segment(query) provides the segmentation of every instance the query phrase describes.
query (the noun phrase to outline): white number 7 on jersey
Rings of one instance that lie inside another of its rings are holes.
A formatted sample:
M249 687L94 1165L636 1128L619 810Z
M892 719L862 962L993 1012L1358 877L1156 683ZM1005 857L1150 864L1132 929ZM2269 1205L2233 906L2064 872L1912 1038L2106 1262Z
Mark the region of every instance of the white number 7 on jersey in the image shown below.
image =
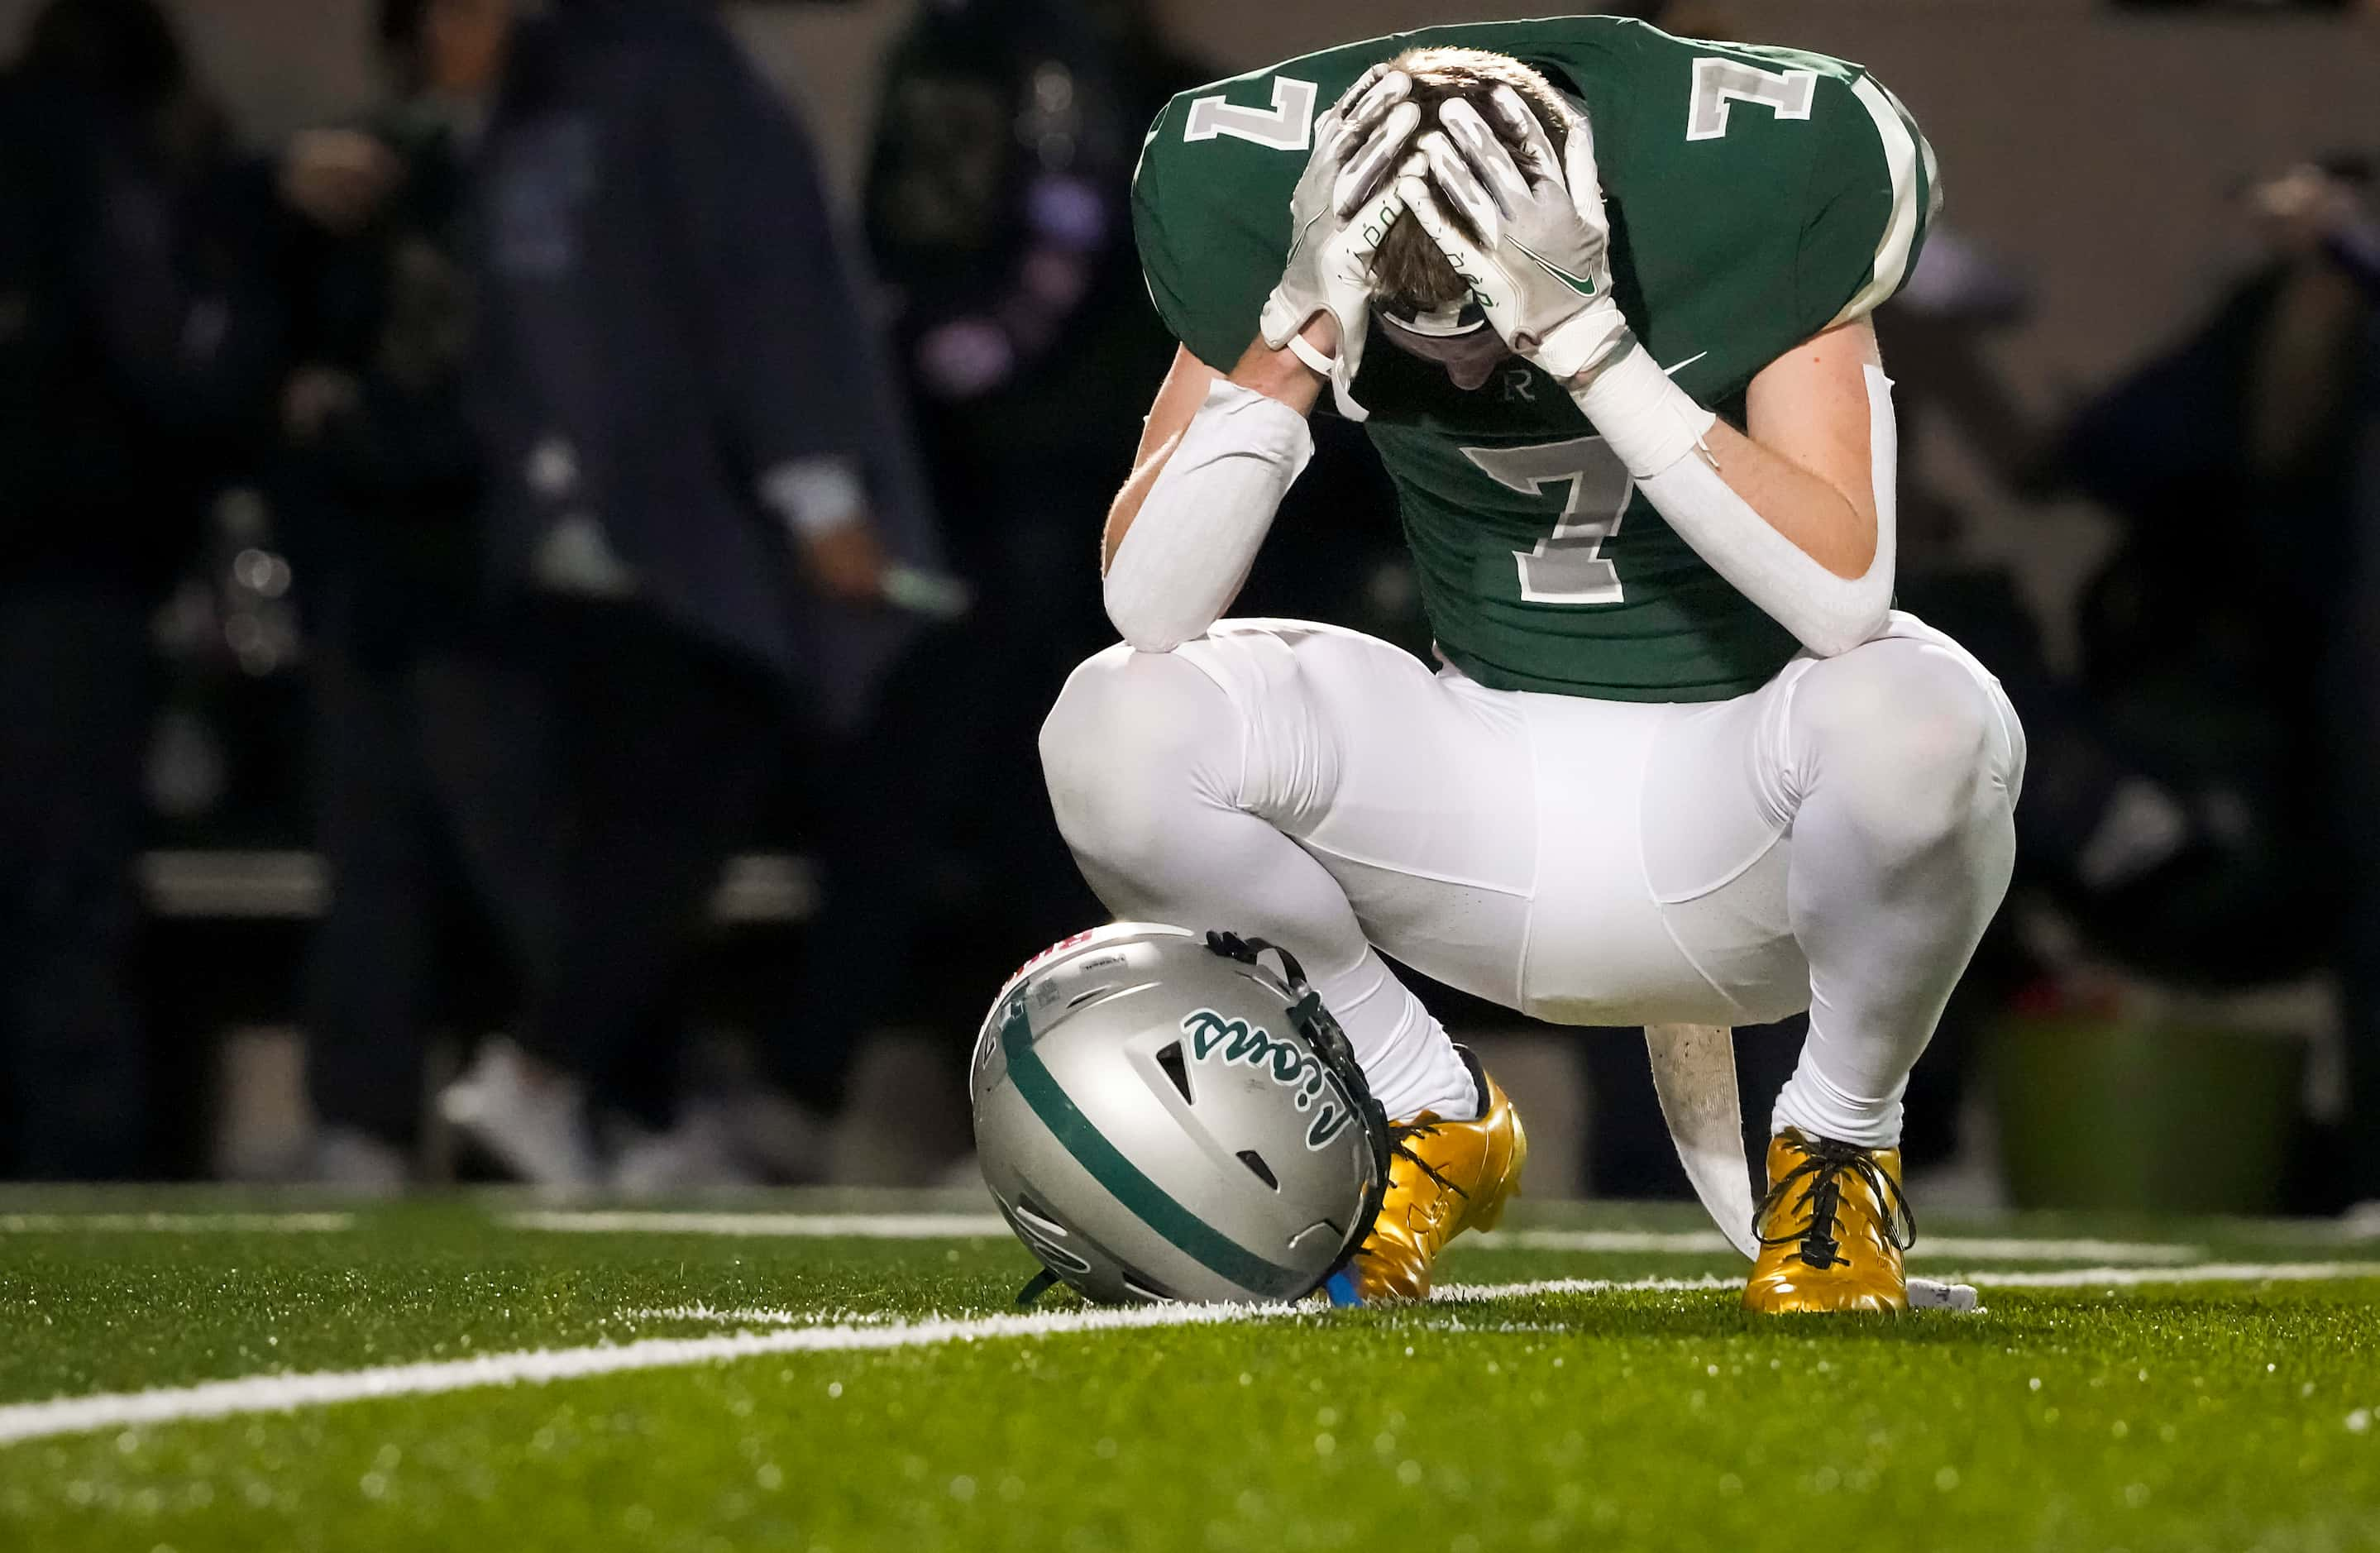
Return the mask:
M1277 76L1273 81L1270 110L1232 105L1222 94L1204 96L1192 101L1184 127L1184 141L1201 141L1226 136L1278 150L1297 152L1308 150L1318 91L1316 83Z
M1687 140L1694 141L1723 138L1728 132L1731 103L1739 101L1768 107L1779 120L1808 120L1812 115L1816 86L1816 73L1808 70L1767 71L1743 62L1713 56L1694 59Z
M1591 436L1552 443L1505 448L1463 448L1463 455L1500 485L1533 497L1545 496L1548 485L1566 483L1568 497L1550 534L1529 552L1515 552L1520 597L1527 602L1564 605L1598 605L1622 602L1624 593L1614 564L1600 554L1602 544L1616 534L1634 488L1633 479L1600 437Z

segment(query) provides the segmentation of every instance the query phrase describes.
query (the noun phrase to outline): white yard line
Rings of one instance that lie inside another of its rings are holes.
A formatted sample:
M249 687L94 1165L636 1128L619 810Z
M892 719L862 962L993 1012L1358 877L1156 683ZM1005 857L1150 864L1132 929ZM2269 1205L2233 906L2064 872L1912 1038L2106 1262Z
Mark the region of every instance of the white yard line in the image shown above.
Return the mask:
M915 1240L1004 1238L1012 1232L998 1214L929 1213L925 1214L824 1214L640 1211L537 1211L504 1214L500 1220L509 1228L564 1232L614 1233L673 1233L763 1237L795 1237Z
M1633 1279L1563 1279L1505 1283L1462 1283L1440 1285L1431 1292L1433 1302L1468 1304L1506 1297L1529 1297L1552 1294L1639 1292L1688 1292L1742 1289L1745 1280L1742 1275L1701 1275L1690 1277L1658 1277Z
M2216 1282L2313 1281L2380 1278L2380 1261L2263 1264L2222 1263L2174 1268L2107 1267L2082 1268L1981 1270L1960 1275L1973 1280L1987 1294L1994 1290L2122 1287ZM1560 1279L1524 1282L1444 1285L1433 1292L1433 1299L1464 1304L1500 1298L1639 1290L1682 1292L1741 1288L1742 1277L1708 1276L1644 1280ZM1941 1269L1929 1268L1927 1272L1939 1276Z
M686 1367L787 1353L884 1351L964 1342L1326 1316L1317 1308L1277 1305L1171 1305L1007 1314L967 1318L884 1322L846 1319L833 1326L784 1325L805 1317L795 1312L722 1311L695 1304L650 1316L776 1326L779 1329L499 1354L347 1371L260 1376L137 1392L103 1394L0 1406L0 1445L79 1433L297 1410L365 1400L425 1395L650 1370ZM2216 1264L2174 1268L2117 1268L2021 1270L1986 1277L1987 1286L2004 1288L2110 1287L2143 1284L2380 1278L2380 1261L2267 1264ZM1712 1275L1694 1279L1577 1280L1442 1287L1433 1297L1440 1303L1467 1304L1505 1297L1636 1290L1703 1292L1735 1288L1739 1280Z
M312 1212L305 1213L52 1213L0 1214L0 1233L105 1232L213 1233L315 1233L346 1231L354 1226L355 1215L342 1212Z
M1961 1257L1973 1260L2085 1260L2183 1264L2204 1256L2204 1246L2122 1242L2083 1238L2034 1239L1990 1237L1925 1236L1919 1244L1928 1257ZM1487 1234L1465 1243L1468 1249L1569 1253L1702 1255L1728 1253L1733 1248L1717 1231L1675 1231L1517 1230Z
M2216 1282L2314 1281L2380 1279L2380 1261L2270 1263L2217 1263L2169 1268L2105 1267L2080 1268L2030 1269L2004 1272L1983 1270L1964 1274L1985 1287L2020 1289L2108 1288Z
M892 1350L983 1341L1274 1319L1321 1312L1281 1305L1161 1305L1004 1315L962 1319L932 1319L880 1326L839 1325L685 1339L652 1339L623 1344L489 1354L471 1359L391 1365L353 1371L261 1376L197 1385L0 1406L0 1445L69 1434L295 1410L365 1400L423 1395L650 1370L677 1368L788 1353Z
M2205 1256L2205 1249L2200 1245L2113 1241L2085 1238L2035 1239L1926 1235L1919 1238L1916 1251L1925 1261L1962 1257L1979 1261L2082 1260L2135 1263L2191 1263Z
M694 1321L742 1328L761 1327L812 1327L829 1325L885 1325L898 1319L891 1314L844 1309L804 1311L778 1308L735 1307L721 1309L699 1303L671 1307L638 1310L628 1313L627 1319L639 1322Z

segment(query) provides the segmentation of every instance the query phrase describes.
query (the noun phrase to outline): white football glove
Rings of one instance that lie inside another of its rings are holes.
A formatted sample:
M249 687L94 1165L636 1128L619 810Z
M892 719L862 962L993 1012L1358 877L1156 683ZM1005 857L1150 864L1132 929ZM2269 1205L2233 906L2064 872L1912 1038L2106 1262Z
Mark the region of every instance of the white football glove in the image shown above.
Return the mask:
M1366 73L1315 125L1314 152L1292 198L1293 243L1282 276L1262 309L1259 330L1269 347L1293 350L1310 368L1330 377L1341 414L1357 421L1367 416L1350 393L1368 332L1372 255L1405 205L1392 171L1396 154L1420 123L1420 109L1410 101L1411 78L1379 66ZM1338 324L1337 357L1326 358L1298 337L1311 319L1327 311Z
M1455 98L1439 104L1439 127L1421 137L1416 144L1439 189L1409 168L1401 168L1398 185L1407 204L1473 289L1473 298L1514 352L1569 382L1617 358L1634 340L1612 294L1608 224L1589 127L1583 115L1568 115L1564 145L1557 154L1542 124L1512 86L1499 85L1488 100L1488 111L1522 149L1517 158L1469 101ZM1456 209L1483 237L1474 242L1449 215Z

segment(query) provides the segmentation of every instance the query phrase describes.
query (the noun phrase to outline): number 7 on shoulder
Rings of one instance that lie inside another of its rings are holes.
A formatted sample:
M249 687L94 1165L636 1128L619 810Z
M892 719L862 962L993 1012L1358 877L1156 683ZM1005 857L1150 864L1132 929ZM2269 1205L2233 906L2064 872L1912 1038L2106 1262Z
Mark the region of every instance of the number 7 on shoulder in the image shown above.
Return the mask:
M1278 76L1272 79L1271 106L1268 109L1234 105L1221 93L1194 99L1185 119L1184 140L1199 141L1227 137L1281 151L1307 152L1318 91L1316 83Z

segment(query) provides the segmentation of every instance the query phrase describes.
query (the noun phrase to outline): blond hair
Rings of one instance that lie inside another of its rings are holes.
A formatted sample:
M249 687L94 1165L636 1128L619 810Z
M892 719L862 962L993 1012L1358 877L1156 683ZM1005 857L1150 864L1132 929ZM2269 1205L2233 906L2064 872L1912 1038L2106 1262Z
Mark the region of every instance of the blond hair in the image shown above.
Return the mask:
M1558 152L1566 134L1565 106L1545 77L1513 56L1470 48L1435 47L1410 50L1391 61L1391 67L1407 73L1414 81L1412 99L1423 111L1413 140L1437 127L1439 105L1457 97L1479 103L1500 84L1512 87L1543 125ZM1396 220L1372 257L1372 273L1376 292L1397 307L1417 313L1436 311L1468 300L1470 289L1415 216L1407 212ZM1441 207L1461 230L1476 241L1479 237L1456 202L1441 200ZM1516 152L1521 147L1498 127L1497 132Z

